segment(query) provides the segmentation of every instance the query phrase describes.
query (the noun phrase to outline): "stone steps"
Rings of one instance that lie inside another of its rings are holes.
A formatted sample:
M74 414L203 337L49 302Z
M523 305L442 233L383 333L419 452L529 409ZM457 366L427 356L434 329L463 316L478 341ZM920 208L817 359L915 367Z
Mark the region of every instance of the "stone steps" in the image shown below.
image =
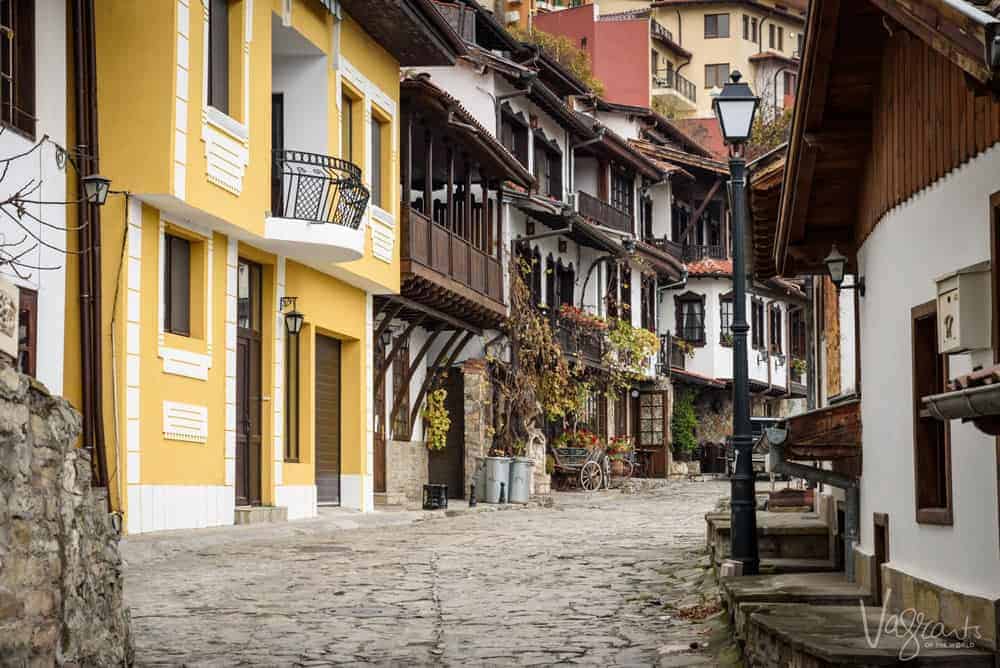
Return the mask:
M235 524L240 525L261 524L268 523L283 522L287 521L287 508L274 506L237 506L235 509Z

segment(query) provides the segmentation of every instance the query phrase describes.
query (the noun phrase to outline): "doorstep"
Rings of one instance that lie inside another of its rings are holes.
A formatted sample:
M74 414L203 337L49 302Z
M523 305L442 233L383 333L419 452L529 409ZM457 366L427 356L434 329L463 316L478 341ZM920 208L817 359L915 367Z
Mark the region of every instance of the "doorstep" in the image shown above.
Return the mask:
M877 637L879 627L891 627L891 619L881 620L882 608L866 606L863 618L861 606L825 606L800 603L750 604L757 608L749 612L744 643L746 664L755 667L812 666L818 668L830 666L950 666L966 668L993 668L995 656L992 652L929 640L922 633L924 629L916 630L917 638L912 637L901 627L894 633L884 631Z
M287 507L269 506L235 506L235 513L234 524L239 525L245 525L283 522L287 521Z

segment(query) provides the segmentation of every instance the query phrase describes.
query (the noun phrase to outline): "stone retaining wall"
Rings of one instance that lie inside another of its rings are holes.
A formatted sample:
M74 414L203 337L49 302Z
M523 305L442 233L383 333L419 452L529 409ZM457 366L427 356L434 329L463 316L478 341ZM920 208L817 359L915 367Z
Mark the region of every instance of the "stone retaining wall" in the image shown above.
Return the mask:
M0 370L0 656L4 665L124 665L133 662L128 616L122 597L122 565L118 549L118 535L105 508L91 488L91 466L89 453L74 446L81 429L81 417L66 401L51 396L43 385L9 367Z

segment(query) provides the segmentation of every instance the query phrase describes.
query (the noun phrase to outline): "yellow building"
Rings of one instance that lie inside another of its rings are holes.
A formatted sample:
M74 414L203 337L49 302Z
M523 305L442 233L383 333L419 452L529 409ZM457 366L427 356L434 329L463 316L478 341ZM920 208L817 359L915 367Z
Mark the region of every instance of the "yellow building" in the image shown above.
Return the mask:
M371 336L373 295L399 290L399 67L452 64L462 44L427 0L104 0L96 5L95 27L101 172L121 194L109 196L101 221L102 372L99 385L75 371L67 373L66 395L77 403L96 386L103 386L103 422L109 495L130 533L315 515L317 504L339 504L368 511L372 506ZM79 333L67 332L67 360L79 347ZM77 301L67 298L70 320Z

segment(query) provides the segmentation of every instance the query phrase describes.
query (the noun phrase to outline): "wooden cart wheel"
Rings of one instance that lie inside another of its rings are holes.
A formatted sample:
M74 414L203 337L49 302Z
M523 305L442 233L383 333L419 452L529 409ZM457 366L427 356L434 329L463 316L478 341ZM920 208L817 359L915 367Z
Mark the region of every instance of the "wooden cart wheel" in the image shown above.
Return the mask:
M600 489L603 481L603 473L599 464L594 461L589 461L585 463L580 472L580 483L582 488L586 491L595 491Z

